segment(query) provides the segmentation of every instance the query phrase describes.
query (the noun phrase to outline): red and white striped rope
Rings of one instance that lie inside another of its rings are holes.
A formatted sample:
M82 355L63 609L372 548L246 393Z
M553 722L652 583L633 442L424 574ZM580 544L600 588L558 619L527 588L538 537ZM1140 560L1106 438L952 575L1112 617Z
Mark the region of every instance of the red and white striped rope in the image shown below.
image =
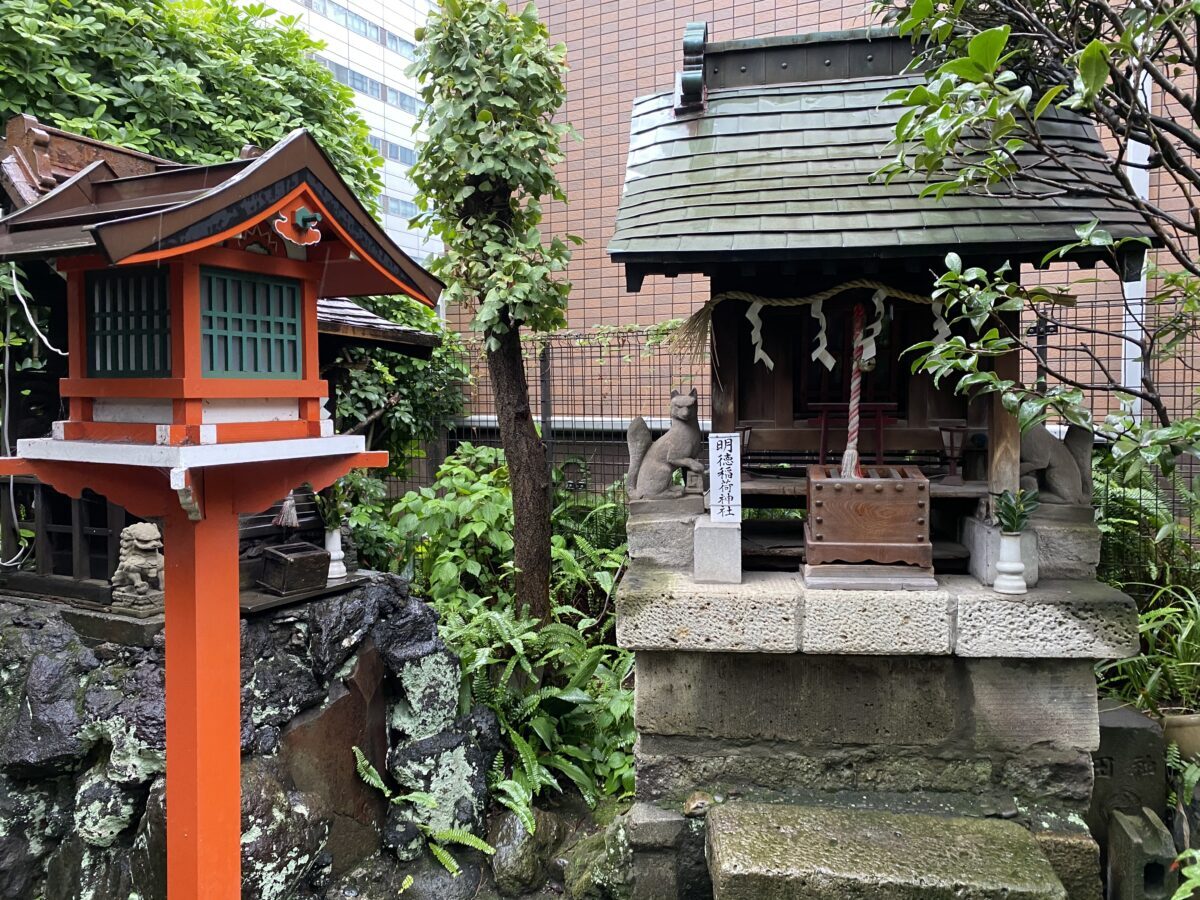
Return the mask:
M862 304L855 304L853 312L853 356L850 377L850 396L849 400L846 449L842 458L841 473L842 478L856 478L862 476L858 453L858 443L860 426L861 389L863 345L862 341L865 323L865 311Z

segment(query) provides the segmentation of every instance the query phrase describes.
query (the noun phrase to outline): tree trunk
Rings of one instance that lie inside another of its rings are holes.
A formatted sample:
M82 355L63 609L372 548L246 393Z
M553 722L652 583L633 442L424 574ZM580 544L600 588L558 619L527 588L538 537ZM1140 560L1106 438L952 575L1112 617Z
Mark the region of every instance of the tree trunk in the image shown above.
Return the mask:
M545 446L536 431L532 415L518 329L511 326L505 334L497 336L499 347L487 353L500 435L508 464L514 511L514 560L517 568L515 590L518 603L528 604L531 614L545 622L550 616L549 579L550 574L551 512L550 478Z

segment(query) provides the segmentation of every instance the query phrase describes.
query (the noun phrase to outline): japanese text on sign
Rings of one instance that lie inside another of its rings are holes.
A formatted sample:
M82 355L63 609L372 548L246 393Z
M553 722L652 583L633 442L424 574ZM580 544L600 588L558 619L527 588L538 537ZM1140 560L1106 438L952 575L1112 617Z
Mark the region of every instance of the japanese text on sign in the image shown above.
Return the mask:
M715 433L709 435L710 491L710 511L712 522L742 522L742 505L740 475L740 436L735 433Z

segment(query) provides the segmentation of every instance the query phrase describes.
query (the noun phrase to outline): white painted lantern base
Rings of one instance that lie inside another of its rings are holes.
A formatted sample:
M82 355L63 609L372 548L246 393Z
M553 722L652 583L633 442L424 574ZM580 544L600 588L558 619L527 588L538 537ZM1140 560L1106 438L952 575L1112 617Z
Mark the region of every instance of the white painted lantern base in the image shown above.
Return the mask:
M1000 549L996 567L997 574L992 588L997 592L1004 594L1023 594L1027 592L1027 586L1024 576L1025 568L1021 554L1021 534L1002 532L1000 536Z

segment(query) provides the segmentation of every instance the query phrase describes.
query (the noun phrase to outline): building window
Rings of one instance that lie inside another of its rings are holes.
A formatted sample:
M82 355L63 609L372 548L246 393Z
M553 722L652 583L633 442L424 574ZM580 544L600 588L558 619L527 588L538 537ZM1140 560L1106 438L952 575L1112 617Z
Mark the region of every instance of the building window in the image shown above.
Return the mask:
M389 196L384 196L385 209L387 213L396 216L400 216L411 219L419 213L417 206L413 202Z
M411 60L415 58L415 44L373 22L333 0L302 0L305 6L314 12L342 25L348 29L386 47L407 59Z
M264 276L236 271L205 267L201 269L202 358L204 375L210 377L296 379L302 376L301 287L299 280Z
M89 377L112 378L164 377L171 375L170 309L167 272L166 268L145 267L127 270L88 272L86 278L87 310L87 369Z
M414 150L386 139L371 135L369 139L371 146L379 152L385 159L401 163L407 166L413 166L416 161L416 155Z
M386 41L388 48L409 60L414 60L416 48L414 44L389 31L386 34Z
M414 115L425 107L423 101L399 89L383 85L378 81L345 66L317 56L317 61L326 66L332 73L335 79L359 92L381 100Z

